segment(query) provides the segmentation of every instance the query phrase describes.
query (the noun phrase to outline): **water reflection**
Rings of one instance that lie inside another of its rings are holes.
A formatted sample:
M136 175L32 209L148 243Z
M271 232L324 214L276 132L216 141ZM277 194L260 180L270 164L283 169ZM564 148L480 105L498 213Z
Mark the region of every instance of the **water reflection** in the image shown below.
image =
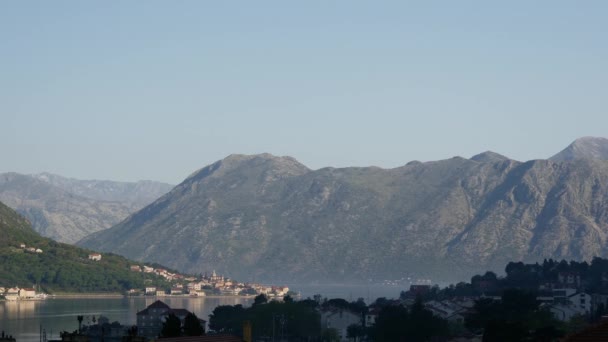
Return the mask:
M72 331L78 328L77 315L84 315L84 324L93 324L93 317L98 318L101 314L111 321L118 321L126 325L132 325L136 323L136 313L154 302L158 298L150 297L136 297L129 298L48 299L44 301L32 301L0 302L0 329L16 337L18 342L34 342L40 340L40 329L44 329L47 333L47 338L57 338L60 331ZM199 318L208 320L208 315L219 305L233 305L240 304L247 306L251 304L252 298L229 298L210 297L195 298L183 297L179 298L161 297L159 299L174 308L184 308L196 314Z

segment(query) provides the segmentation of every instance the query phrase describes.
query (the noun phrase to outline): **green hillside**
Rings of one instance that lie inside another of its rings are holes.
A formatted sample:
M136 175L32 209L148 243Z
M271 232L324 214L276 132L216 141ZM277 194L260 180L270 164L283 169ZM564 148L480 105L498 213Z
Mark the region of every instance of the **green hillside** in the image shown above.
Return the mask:
M116 255L104 254L101 261L94 261L87 259L91 251L51 240L40 236L32 228L28 221L11 209L0 202L0 286L11 286L30 287L35 284L39 284L43 289L49 292L121 292L133 288L142 288L146 285L168 286L164 279L155 275L129 271L130 265L139 264ZM21 243L36 249L41 249L43 253L31 253L20 247Z

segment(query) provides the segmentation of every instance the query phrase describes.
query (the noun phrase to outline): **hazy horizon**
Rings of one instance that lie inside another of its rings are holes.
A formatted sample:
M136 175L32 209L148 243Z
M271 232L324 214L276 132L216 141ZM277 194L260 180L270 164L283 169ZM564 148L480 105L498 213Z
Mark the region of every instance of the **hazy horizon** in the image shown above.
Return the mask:
M38 172L20 172L13 170L0 170L0 173L6 173L13 172L30 175L38 175L46 173L52 174L68 178L80 180L114 181L119 182L129 182L146 181L161 182L176 185L180 183L193 173L215 162L224 159L230 155L208 163L186 173L182 179L176 182L166 182L158 180L140 178L142 179L123 180L119 179L97 178L86 178L75 176L69 176L55 173L43 170ZM393 166L367 165L350 165L338 166L341 167L377 167L385 169L388 169L405 165L410 162L414 161L427 162L437 161L443 159L437 159L435 160L409 160ZM517 160L521 162L529 161L527 160L519 160L495 151L485 150L470 156L455 155L444 159L447 159L455 157L460 157L468 159L478 154L489 152L493 152L498 153L513 160ZM296 157L292 155L273 155L276 157L291 157L295 159L312 170L318 170L327 167L336 167L332 165L318 166L320 167L313 168L303 163ZM529 160L542 159L548 159L553 155L548 155L550 156L529 159ZM255 154L264 154L269 152L261 152ZM236 155L240 153L232 153ZM561 150L556 152L560 152Z

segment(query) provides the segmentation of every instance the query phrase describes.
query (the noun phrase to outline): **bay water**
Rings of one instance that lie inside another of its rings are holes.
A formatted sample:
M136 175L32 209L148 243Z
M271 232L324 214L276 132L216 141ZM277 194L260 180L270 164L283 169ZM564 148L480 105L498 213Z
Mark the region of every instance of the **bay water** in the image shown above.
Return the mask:
M93 317L105 316L112 322L117 321L126 326L136 325L136 313L144 309L157 300L161 300L173 308L184 308L194 313L201 319L208 320L209 316L218 305L233 305L240 304L246 307L251 305L253 297L213 297L120 297L72 298L63 297L51 298L39 301L0 301L0 330L15 337L18 342L36 342L41 340L41 330L45 331L47 339L58 339L61 331L73 331L78 329L78 323L77 316L84 316L83 325L93 324ZM368 305L379 297L394 298L398 297L402 287L379 285L347 285L343 284L305 285L297 285L289 284L290 288L300 292L302 299L319 294L326 298L344 298L350 302L362 297Z

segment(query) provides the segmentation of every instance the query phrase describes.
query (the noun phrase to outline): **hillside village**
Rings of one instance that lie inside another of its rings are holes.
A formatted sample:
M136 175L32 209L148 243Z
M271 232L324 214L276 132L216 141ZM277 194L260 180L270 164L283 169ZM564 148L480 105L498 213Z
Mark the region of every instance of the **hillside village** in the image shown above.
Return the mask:
M190 296L195 297L212 295L229 296L253 296L261 294L271 297L282 297L288 294L295 295L287 286L273 286L254 283L243 283L218 274L214 271L209 275L205 274L199 277L183 275L178 273L174 273L162 268L155 268L148 266L133 265L129 268L133 272L137 272L155 274L164 278L171 283L171 288L164 288L148 286L143 289L129 289L128 295L167 296Z

